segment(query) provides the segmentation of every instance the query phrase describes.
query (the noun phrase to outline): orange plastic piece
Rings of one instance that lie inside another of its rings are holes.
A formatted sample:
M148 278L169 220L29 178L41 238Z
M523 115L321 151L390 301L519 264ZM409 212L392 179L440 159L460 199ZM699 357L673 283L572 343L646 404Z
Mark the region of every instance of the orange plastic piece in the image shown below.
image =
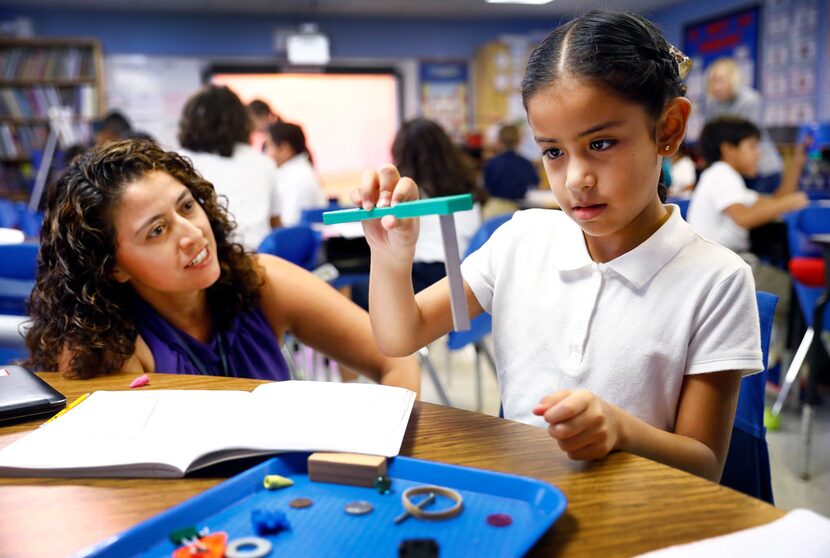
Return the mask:
M173 553L173 558L223 558L227 545L228 534L224 532L217 532L202 537L196 545L186 545L179 548Z

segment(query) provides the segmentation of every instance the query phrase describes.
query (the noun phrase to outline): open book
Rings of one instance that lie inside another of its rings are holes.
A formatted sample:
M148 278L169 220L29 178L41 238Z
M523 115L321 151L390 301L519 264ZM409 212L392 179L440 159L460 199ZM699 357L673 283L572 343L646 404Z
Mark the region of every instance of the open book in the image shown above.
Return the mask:
M302 381L286 381L261 385L251 392L239 391L162 390L150 391L98 391L65 414L33 431L0 452L0 476L111 477L180 477L194 470L231 459L281 451L331 451L393 456L398 455L416 395L407 389L370 384L348 384Z

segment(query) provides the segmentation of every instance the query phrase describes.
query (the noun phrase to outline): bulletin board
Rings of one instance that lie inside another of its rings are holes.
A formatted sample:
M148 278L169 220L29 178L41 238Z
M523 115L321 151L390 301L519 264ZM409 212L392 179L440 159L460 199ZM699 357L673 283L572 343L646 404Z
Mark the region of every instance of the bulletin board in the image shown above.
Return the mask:
M438 122L456 142L461 143L469 130L470 116L470 107L468 68L466 62L421 62L419 75L420 81L421 112L424 117Z
M698 138L702 125L702 108L706 95L706 69L714 61L723 57L733 57L742 75L742 84L757 88L759 62L760 8L756 6L684 26L683 51L693 62L692 69L686 80L688 89L687 96L695 107L687 132L687 139L694 141Z

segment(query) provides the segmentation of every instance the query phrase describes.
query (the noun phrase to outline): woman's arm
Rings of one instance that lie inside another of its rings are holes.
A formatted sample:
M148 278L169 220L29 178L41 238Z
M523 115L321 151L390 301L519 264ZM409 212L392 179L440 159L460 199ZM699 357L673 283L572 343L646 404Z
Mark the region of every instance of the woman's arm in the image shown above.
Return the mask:
M266 255L258 255L256 260L263 269L264 284L261 289L263 310L276 335L281 339L288 330L305 344L383 384L404 387L417 393L420 388L420 375L417 360L410 355L403 358L390 358L381 354L374 343L368 314L326 283L305 270L278 258Z
M684 376L674 432L667 432L653 426L585 390L573 392L566 390L547 396L534 410L535 414L542 415L549 424L548 432L572 459L598 459L615 450L624 450L686 471L716 482L720 480L729 445L742 375L737 370Z

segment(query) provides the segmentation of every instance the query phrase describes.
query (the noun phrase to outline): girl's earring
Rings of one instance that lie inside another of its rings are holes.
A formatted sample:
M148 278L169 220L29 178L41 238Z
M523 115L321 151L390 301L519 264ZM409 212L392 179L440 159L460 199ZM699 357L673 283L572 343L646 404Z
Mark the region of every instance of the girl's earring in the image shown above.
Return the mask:
M667 144L664 148L666 152L670 151L670 146L668 145Z

